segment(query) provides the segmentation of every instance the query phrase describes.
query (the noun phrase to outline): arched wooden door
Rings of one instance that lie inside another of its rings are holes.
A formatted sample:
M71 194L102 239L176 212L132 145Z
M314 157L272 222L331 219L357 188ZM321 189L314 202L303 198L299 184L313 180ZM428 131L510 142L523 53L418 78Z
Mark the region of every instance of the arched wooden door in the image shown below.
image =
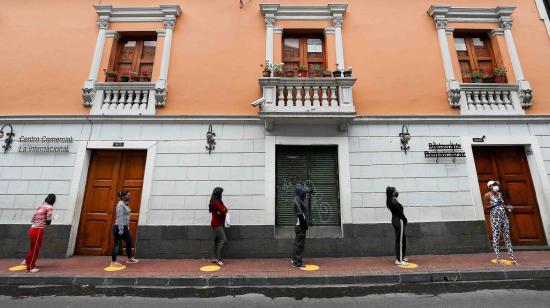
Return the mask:
M118 191L126 190L131 193L130 207L132 211L130 218L130 229L134 249L136 238L146 156L146 151L121 151L99 150L92 152L79 228L75 250L75 254L94 255L110 255L113 243L112 236L112 227L116 218L115 207L119 200L116 195Z

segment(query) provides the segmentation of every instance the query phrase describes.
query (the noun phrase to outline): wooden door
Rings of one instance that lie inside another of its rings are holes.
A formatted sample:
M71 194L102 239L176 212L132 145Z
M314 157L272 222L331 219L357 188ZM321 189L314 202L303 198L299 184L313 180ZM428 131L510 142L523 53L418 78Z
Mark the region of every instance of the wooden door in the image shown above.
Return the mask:
M116 151L102 150L92 152L79 228L75 250L75 254L96 255L110 255L112 247L112 229L116 216L115 207L119 200L116 195L118 191L125 190L129 191L132 197L130 203L132 211L130 229L135 248L137 227L146 155L146 151Z
M524 146L485 147L482 146L473 148L475 162L478 176L478 180L483 202L486 202L483 196L487 191L487 183L490 179L499 181L501 190L505 204L511 204L514 208L513 212L508 214L510 222L511 236L513 244L520 245L542 245L546 243L544 232L531 176L526 156ZM491 238L492 231L489 220L489 211L485 209L485 215L488 233Z

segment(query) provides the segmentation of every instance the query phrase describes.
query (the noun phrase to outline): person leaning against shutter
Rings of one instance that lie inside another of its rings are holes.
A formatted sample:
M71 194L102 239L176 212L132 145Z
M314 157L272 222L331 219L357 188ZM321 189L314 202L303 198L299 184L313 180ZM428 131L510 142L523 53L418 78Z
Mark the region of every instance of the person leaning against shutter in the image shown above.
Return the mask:
M53 208L56 198L56 194L48 194L44 202L37 208L31 220L32 225L29 230L30 242L30 248L25 259L20 265L26 265L28 272L35 273L41 271L36 267L36 263L43 240L45 228L51 224Z
M302 184L298 184L295 189L296 196L293 201L293 205L295 226L295 239L293 255L292 260L292 267L296 268L300 268L304 267L304 263L302 258L302 254L305 247L306 233L308 226L306 198L307 193Z
M386 189L386 194L387 198L386 202L387 208L392 212L392 218L391 222L393 227L395 231L395 248L396 258L395 265L408 265L408 260L406 256L406 237L405 228L408 222L405 216L403 210L403 206L398 202L397 198L399 194L397 188L388 186Z

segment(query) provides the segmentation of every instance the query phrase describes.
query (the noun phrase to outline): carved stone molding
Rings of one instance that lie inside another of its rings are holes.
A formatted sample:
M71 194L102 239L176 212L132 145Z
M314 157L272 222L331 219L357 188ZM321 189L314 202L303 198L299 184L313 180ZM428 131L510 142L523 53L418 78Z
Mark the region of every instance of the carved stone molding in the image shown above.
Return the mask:
M97 21L98 28L100 29L104 29L104 30L108 29L109 25L109 18L99 18Z
M448 100L452 108L453 107L459 107L460 105L460 100L461 96L460 89L449 89L448 92Z
M179 5L160 5L157 7L114 7L110 5L96 5L94 7L100 19L102 18L106 18L113 22L162 22L168 19L172 19L180 15L181 15L181 9Z
M172 31L175 27L176 22L175 18L171 19L167 19L163 21L165 29L172 29Z
M264 18L264 20L266 27L273 27L275 23L275 19L274 15L270 14L267 14Z
M342 16L345 12L347 8L348 4L329 4L325 6L286 6L278 4L260 4L260 10L264 16L272 16L277 20L323 20L332 19L336 16Z
M449 22L479 22L500 23L502 18L511 20L510 16L515 9L515 6L498 6L493 8L465 7L455 7L444 5L431 5L428 11L428 14L435 19L437 17L446 19Z
M340 27L340 29L343 25L343 16L339 15L340 16L334 16L332 22L333 22L333 26L336 28Z

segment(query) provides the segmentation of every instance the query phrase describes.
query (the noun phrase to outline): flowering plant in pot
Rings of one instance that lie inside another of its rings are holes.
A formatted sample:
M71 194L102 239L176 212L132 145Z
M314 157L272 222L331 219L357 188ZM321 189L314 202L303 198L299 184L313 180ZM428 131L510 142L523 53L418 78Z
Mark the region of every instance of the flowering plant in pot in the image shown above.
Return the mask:
M325 69L324 67L318 64L314 64L312 65L313 77L321 77Z
M271 73L273 70L273 65L269 63L270 62L266 60L265 63L260 65L262 68L263 66L263 77L271 77Z
M472 78L473 83L482 83L482 80L484 76L486 76L485 72L479 69L474 69L470 74L471 80Z
M343 75L344 73L344 77L351 77L352 75L352 66L347 66L349 67L345 70L344 69Z
M471 74L467 73L468 74L464 74L462 78L463 79L463 83L472 83L472 79Z
M106 82L115 82L117 78L118 74L116 71L109 70L105 69L103 69L103 71L106 77Z
M330 70L326 69L325 69L322 74L323 77L332 77L332 72Z
M139 74L137 72L131 71L130 72L130 81L135 82L139 81Z
M339 69L339 64L336 64L336 71L335 69L332 73L334 77L342 77L343 75L342 70Z
M284 73L285 77L294 77L295 75L295 71L293 70L286 70Z
M123 82L128 82L130 78L130 71L128 70L121 70L117 72L120 77L120 81Z
M141 74L140 81L145 82L150 82L151 80L151 71L146 69L142 69L141 72Z
M492 71L493 81L495 83L506 83L506 74L507 72L506 68L502 67L497 67Z
M308 69L306 65L301 65L298 67L298 71L297 73L298 77L307 77L308 73Z
M278 64L273 64L272 66L272 70L275 77L282 77L283 75L283 73L284 63L280 63Z

